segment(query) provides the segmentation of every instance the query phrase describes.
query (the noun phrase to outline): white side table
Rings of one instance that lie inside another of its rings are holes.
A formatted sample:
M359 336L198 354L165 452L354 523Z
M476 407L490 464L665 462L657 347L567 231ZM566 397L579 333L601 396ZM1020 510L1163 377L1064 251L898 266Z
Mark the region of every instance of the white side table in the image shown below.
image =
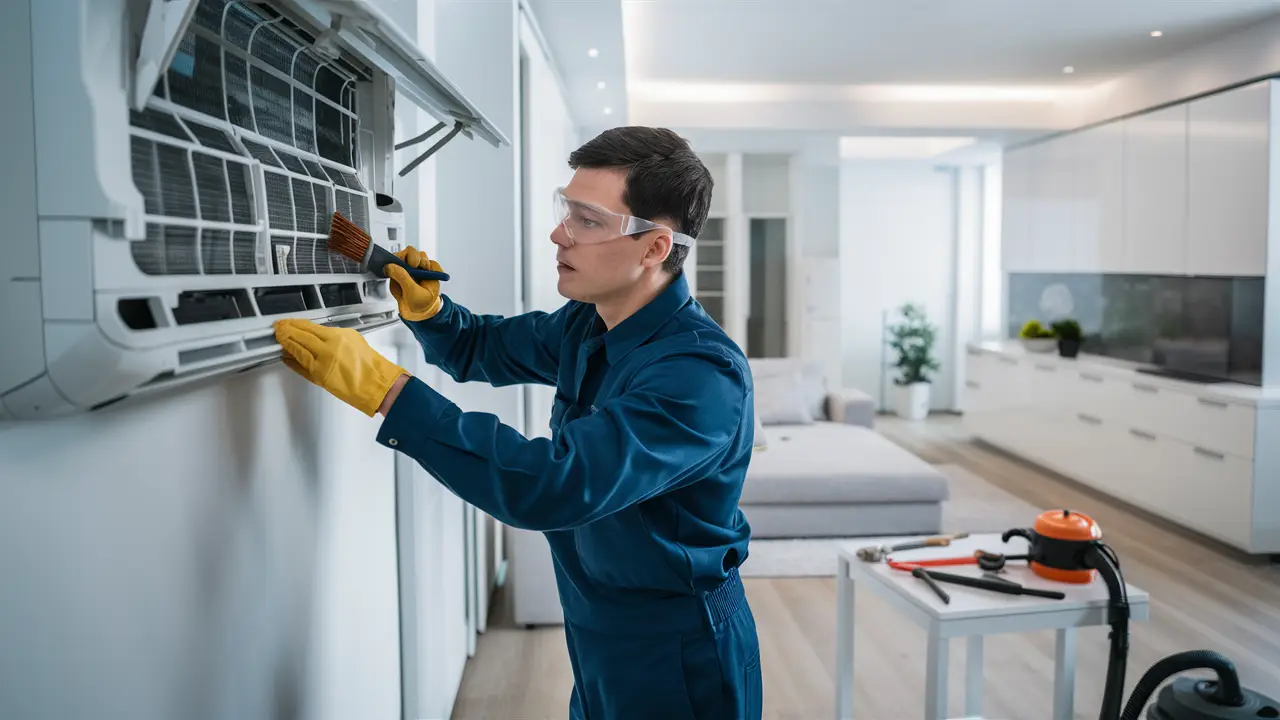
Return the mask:
M923 581L903 571L890 569L885 563L868 563L856 558L857 548L882 543L889 545L906 542L914 538L897 537L860 540L841 548L838 561L837 588L836 715L839 720L853 718L854 622L856 588L863 588L886 600L892 607L928 631L925 720L947 720L948 640L959 635L967 638L966 690L964 716L981 717L983 678L983 639L984 635L1057 629L1053 720L1070 720L1073 716L1076 651L1076 628L1107 624L1109 593L1100 577L1087 586L1051 582L1034 574L1024 561L1011 561L1003 577L1031 588L1059 590L1067 595L1063 600L1005 594L947 583L939 583L952 599L945 605ZM970 555L979 549L1008 554L1026 553L1029 544L1020 537L1003 544L999 534L979 534L954 542L948 547L906 551L895 554L896 559L905 561ZM1127 584L1131 621L1145 621L1149 616L1149 598L1146 592ZM973 565L931 568L944 572L980 576L982 572Z

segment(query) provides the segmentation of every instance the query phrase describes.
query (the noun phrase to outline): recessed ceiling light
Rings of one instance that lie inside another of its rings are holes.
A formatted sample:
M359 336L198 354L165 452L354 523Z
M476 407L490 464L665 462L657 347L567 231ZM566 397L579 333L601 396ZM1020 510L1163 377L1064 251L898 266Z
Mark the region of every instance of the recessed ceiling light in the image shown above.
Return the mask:
M1075 72L1075 68L1072 66L1065 66L1062 71L1066 74L1071 74Z
M1157 38L1162 36L1163 32L1159 30L1154 30L1150 33L1151 37Z
M610 107L607 107L603 108L603 113L607 115L611 114L612 112L612 108Z
M600 80L597 84L597 88L602 90L606 88L606 82Z
M598 48L589 48L588 53L589 57L596 58L599 54Z

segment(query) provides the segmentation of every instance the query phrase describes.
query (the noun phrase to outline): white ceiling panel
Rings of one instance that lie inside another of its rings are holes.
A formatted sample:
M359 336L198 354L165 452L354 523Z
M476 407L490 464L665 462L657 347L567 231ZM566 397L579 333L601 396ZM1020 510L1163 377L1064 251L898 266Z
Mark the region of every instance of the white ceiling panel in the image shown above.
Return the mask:
M629 79L645 81L698 81L723 83L876 84L1029 84L1090 82L1110 77L1234 32L1280 12L1278 0L923 0L622 0ZM1075 74L1063 74L1064 66L1073 66ZM1162 31L1161 38L1150 37L1153 30Z

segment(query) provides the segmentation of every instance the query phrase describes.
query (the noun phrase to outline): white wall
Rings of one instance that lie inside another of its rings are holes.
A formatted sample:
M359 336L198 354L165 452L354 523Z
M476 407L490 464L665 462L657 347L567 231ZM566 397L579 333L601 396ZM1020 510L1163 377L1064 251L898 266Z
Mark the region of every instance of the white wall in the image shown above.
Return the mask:
M812 162L803 156L797 156L792 162L792 179L793 231L798 258L792 275L795 285L794 302L802 305L804 322L793 324L792 347L799 347L797 355L822 360L827 368L827 377L831 388L839 387L842 377L841 318L842 300L840 270L840 170L837 165Z
M920 303L939 332L935 353L942 365L931 394L933 409L950 409L956 375L954 365L948 361L953 336L948 318L952 315L955 272L955 202L951 173L937 171L932 164L906 161L866 162L847 162L841 167L840 214L841 319L845 385L863 390L886 403L891 402L892 376L883 372L882 363L890 360L884 345L884 312L892 323L898 309L904 302Z
M143 720L171 718L396 717L400 701L395 544L393 455L373 442L377 425L278 365L172 396L58 421L0 426L0 578L0 717L126 717ZM394 356L384 331L372 340Z
M85 416L35 424L0 425L0 690L0 717L259 718L393 718L402 714L400 624L404 624L405 718L448 718L467 656L469 639L462 503L411 462L375 444L377 421L365 418L278 365L133 405L122 404ZM379 0L384 9L431 54L435 33L450 34L452 52L490 53L486 40L514 54L514 37L486 36L485 24L439 21L434 0ZM437 254L436 171L441 159L482 143L459 138L406 178L397 178L396 192L406 207L411 243ZM375 347L429 381L439 374L421 365L415 346L398 355L399 330L383 330L370 338ZM398 140L425 130L435 122L401 97L397 105ZM452 272L492 251L457 242L443 261ZM445 71L487 114L494 106L475 89L492 87L488 79L460 79ZM495 199L484 184L466 188L473 198ZM397 152L397 169L425 147Z

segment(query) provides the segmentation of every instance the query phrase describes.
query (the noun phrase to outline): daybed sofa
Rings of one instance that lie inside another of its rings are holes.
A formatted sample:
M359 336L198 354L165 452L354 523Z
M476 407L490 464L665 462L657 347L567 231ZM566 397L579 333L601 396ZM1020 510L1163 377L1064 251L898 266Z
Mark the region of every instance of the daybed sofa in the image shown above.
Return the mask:
M875 401L865 393L850 389L830 390L821 362L789 358L751 360L758 434L763 433L765 447L754 454L739 505L752 525L753 537L838 537L935 533L941 530L943 501L949 498L948 480L940 471L874 430Z

